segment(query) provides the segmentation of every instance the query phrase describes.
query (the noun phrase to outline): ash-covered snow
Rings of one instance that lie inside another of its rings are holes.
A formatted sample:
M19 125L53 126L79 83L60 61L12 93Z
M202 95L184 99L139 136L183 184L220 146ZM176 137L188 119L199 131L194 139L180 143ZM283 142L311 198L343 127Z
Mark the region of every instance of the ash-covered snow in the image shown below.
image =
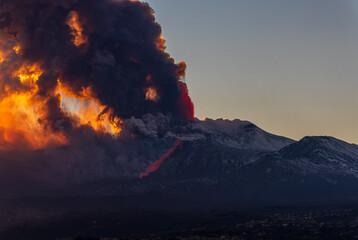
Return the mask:
M158 114L158 115L147 114L140 119L131 117L133 118L123 121L124 129L128 130L132 133L147 137L159 138L179 138L185 141L194 141L202 139L210 139L218 144L233 148L242 149L254 149L268 151L273 151L278 150L285 146L294 142L294 140L279 136L274 135L264 131L248 121L242 121L237 119L233 120L216 119L218 120L207 119L203 121L196 119L193 121L183 121L173 118L169 115Z

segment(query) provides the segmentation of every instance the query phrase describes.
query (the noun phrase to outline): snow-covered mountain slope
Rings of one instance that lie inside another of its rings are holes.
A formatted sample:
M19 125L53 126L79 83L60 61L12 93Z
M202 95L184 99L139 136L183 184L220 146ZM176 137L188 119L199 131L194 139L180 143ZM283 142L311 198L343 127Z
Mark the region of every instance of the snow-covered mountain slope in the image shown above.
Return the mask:
M280 149L296 141L285 137L273 135L273 134L266 132L249 121L242 121L238 119L232 120L216 119L218 120L206 119L203 121L197 119L193 121L185 121L171 117L171 116L159 114L155 116L150 114L144 116L140 119L132 118L124 121L124 128L125 130L140 136L155 138L173 138L180 139L184 141L194 141L202 139L210 139L210 141L223 146L239 149L247 149L267 151L272 151Z
M323 136L321 137L306 137L297 142L283 148L279 151L275 157L280 165L291 168L297 171L301 171L305 173L348 175L354 176L358 178L358 145L350 144L332 137Z
M153 176L158 176L183 179L188 178L218 176L235 172L244 166L248 165L257 161L265 163L262 165L271 165L266 169L271 169L279 167L285 171L291 171L302 174L330 175L334 174L339 175L349 175L358 178L358 145L350 144L335 138L326 136L318 137L306 137L297 142L283 137L273 135L262 130L250 122L237 120L232 121L219 119L215 120L196 121L189 127L196 130L200 128L202 133L205 133L205 137L189 141L184 141L182 149L176 151L171 158L167 159Z
M243 121L236 119L232 121L228 120L219 119L215 120L209 119L204 120L206 121L200 121L195 124L203 128L212 133L217 143L219 143L222 145L239 149L250 149L268 151L273 151L281 149L283 147L295 142L294 140L290 139L280 136L274 135L263 130L258 127L252 123L248 121Z
M176 150L168 160L167 158L157 171L150 175L158 175L163 177L186 178L193 178L215 176L226 174L235 170L258 159L261 154L278 150L294 142L293 140L283 137L274 135L264 131L248 121L242 121L237 119L232 121L220 119L215 120L209 119L202 121L198 120L192 121L181 121L177 119L162 115L147 115L140 119L133 118L126 121L124 129L143 137L158 138L173 138L182 140L182 147Z
M203 140L184 143L183 148L176 151L164 164L146 180L157 183L170 191L165 192L174 195L184 195L188 197L195 192L198 198L214 197L219 201L230 201L246 203L285 203L319 201L335 202L340 201L347 201L358 199L358 145L350 144L332 137L306 137L301 140L290 144L276 151L263 151L259 149L241 148L232 147L215 141Z
M209 138L210 139L200 140L189 142L183 142L181 149L177 149L173 155L163 163L157 171L152 173L150 177L170 179L185 179L190 178L192 179L204 177L211 177L215 178L224 174L228 174L249 163L258 159L260 155L264 152L260 150L244 149L239 149L230 145L223 145L222 143L218 144L218 143Z
M305 202L321 202L354 201L358 199L358 146L354 144L350 144L332 137L306 137L301 140L285 147L278 151L261 155L260 158L250 164L244 166L231 174L226 176L220 180L218 184L221 188L225 188L237 197L247 201L286 202L284 203Z

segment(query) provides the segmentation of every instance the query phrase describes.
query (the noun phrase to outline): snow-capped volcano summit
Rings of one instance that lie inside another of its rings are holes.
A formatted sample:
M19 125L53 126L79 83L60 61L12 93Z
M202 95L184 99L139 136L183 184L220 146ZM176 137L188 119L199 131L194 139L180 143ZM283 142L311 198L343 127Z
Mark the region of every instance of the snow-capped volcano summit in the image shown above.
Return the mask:
M237 119L233 120L229 120L219 119L215 120L207 118L203 121L196 119L193 121L182 121L167 115L158 114L158 115L147 114L140 118L132 118L124 121L124 128L131 132L145 137L160 138L179 138L185 141L193 141L203 139L210 139L216 143L227 147L231 147L241 149L252 149L268 151L278 150L287 145L296 141L291 139L279 136L266 132L250 122Z

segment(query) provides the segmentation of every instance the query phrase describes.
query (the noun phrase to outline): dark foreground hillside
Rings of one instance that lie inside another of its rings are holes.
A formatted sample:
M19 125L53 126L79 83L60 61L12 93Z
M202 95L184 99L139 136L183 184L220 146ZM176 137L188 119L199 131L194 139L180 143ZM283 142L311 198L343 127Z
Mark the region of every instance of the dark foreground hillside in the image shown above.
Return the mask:
M111 200L107 199L90 198L85 202L79 198L64 198L59 200L49 199L25 199L9 202L2 202L2 206L6 206L9 211L1 211L0 220L0 239L34 239L38 240L45 239L64 239L68 240L79 239L159 239L303 239L358 239L358 205L352 204L341 205L311 206L303 206L295 207L291 206L279 207L245 208L227 211L214 209L191 211L150 209L146 210L140 208L127 210L125 207L121 207L121 201L115 198Z

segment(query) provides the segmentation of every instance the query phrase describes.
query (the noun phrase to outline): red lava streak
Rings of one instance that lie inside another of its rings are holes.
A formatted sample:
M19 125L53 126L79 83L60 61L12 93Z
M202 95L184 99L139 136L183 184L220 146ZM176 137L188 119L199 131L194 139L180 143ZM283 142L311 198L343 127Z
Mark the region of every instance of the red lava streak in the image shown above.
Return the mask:
M182 147L182 141L181 139L177 139L177 140L172 148L162 157L157 161L150 166L145 172L140 175L141 180L142 178L147 176L154 172L160 167L162 163L172 155L178 147Z

